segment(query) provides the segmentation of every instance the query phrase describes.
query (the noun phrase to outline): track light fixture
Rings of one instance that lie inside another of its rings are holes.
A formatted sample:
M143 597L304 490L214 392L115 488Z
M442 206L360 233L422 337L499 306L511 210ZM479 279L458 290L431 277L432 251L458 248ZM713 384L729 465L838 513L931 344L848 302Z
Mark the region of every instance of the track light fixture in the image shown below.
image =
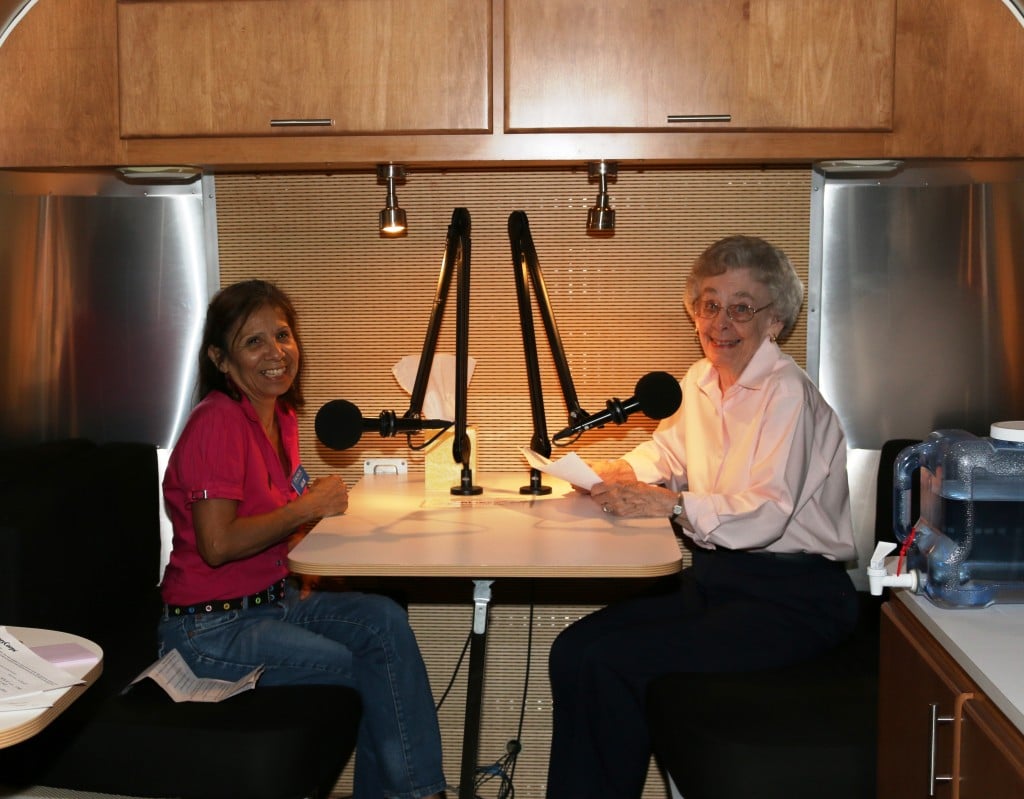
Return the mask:
M405 211L399 207L395 187L396 182L405 182L405 165L393 164L377 164L377 182L386 184L387 190L386 207L379 213L379 230L381 236L390 238L403 236L407 235L406 215Z
M615 225L615 210L610 207L607 189L608 179L616 179L618 165L617 161L606 161L588 162L588 180L593 181L596 177L599 181L599 192L597 196L595 205L589 209L587 221L587 233L593 235L610 235L614 233Z

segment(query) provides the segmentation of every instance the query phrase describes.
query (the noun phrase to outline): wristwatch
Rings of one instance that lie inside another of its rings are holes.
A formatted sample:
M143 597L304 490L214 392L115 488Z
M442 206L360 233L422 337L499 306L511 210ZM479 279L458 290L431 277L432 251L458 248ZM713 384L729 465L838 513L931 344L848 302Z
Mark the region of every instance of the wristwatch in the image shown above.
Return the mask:
M682 514L684 513L685 508L683 502L683 493L681 490L677 496L676 503L672 509L670 519L674 521Z

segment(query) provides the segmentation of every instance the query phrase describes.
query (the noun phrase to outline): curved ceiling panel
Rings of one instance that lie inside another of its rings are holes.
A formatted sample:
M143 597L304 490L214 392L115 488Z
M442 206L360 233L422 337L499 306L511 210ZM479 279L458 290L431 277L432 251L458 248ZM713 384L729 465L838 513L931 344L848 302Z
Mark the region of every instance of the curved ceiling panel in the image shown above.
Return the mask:
M31 8L36 4L37 0L0 0L0 46L2 46L9 34Z

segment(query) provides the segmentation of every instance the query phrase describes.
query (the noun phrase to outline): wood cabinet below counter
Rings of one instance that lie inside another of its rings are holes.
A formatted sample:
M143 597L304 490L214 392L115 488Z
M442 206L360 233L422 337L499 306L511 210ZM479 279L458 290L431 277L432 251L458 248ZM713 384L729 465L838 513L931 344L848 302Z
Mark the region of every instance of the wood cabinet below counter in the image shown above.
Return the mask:
M971 647L957 648L958 632L950 632L950 645L939 641L920 619L926 619L931 626L942 623L923 597L899 596L883 606L881 636L878 786L878 799L1007 799L1024 796L1024 732L996 706L989 690L1003 693L995 683L987 691L961 664L960 659L968 658L972 670L979 668L978 662L970 659ZM982 610L953 610L955 624L969 624L984 614L1000 628L999 607ZM1002 660L1015 661L1013 647L1000 642L998 636L982 648L988 657L1004 655ZM1019 608L1013 608L1002 635L1008 641L1014 640L1023 618ZM1020 676L1019 662L1008 662L1009 669ZM946 646L958 649L956 658Z

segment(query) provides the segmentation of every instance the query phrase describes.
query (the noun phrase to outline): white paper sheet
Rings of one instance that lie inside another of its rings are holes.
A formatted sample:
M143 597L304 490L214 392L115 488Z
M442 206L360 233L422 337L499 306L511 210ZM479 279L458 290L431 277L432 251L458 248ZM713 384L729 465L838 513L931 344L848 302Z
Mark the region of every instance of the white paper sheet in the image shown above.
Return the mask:
M209 678L198 678L175 648L144 671L132 681L132 685L147 677L154 680L176 702L192 701L197 702L219 702L244 691L253 689L263 669L261 665L235 683L227 681Z
M18 710L51 707L56 699L58 690L84 682L42 658L4 627L0 625L0 710Z
M526 447L520 449L530 466L550 475L560 478L581 489L588 490L595 484L601 481L600 477L575 453L571 452L557 461L553 461Z

